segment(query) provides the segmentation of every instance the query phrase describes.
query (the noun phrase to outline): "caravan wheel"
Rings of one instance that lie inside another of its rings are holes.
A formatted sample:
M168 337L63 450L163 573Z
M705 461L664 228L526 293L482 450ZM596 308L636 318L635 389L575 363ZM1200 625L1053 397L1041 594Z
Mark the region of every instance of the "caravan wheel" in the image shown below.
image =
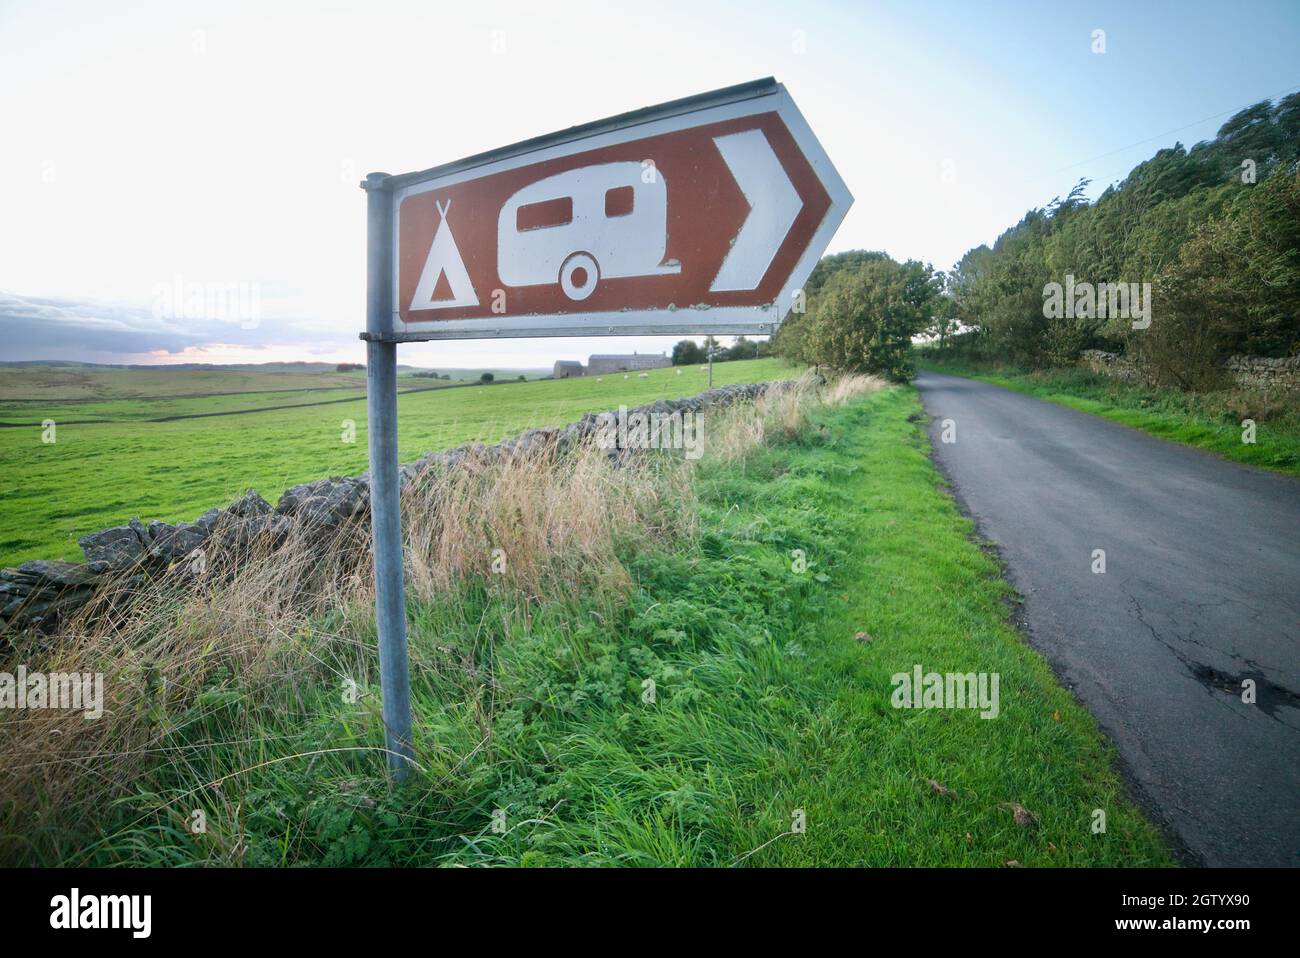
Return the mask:
M599 276L597 263L592 255L582 252L576 252L566 259L560 270L560 284L564 292L571 300L578 301L588 298L596 288Z

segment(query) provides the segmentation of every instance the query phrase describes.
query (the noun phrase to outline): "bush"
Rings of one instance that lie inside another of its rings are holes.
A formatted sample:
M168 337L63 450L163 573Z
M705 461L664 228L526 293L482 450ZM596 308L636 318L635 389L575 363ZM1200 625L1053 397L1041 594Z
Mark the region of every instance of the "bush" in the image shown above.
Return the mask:
M895 381L908 381L914 374L910 353L912 338L929 324L931 309L939 292L938 279L929 266L913 261L901 264L887 258L873 258L834 273L818 292L806 315L797 320L798 336L777 341L777 348L795 346L787 358L854 372L879 374Z

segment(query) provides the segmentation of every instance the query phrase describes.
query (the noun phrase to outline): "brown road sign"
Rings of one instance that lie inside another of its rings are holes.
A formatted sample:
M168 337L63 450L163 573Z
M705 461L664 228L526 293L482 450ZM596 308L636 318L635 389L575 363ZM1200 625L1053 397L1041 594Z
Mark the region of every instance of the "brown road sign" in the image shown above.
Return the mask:
M403 177L372 172L367 180L367 369L371 511L383 721L389 767L400 781L416 763L409 689L397 433L397 345L400 341L505 337L770 333L785 315L853 200L784 88L769 78L615 117Z
M783 86L769 79L642 110L419 173L387 178L392 205L393 340L623 334L770 333L785 315L853 200Z

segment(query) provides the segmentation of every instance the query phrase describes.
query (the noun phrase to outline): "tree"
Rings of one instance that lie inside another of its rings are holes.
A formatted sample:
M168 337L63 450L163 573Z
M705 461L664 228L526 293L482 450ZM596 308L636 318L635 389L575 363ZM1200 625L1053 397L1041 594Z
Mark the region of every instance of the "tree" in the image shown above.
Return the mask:
M847 270L855 271L868 262L890 260L889 255L881 251L851 250L824 257L817 263L804 286L805 297L811 302L815 296L836 273Z
M824 257L816 264L803 288L802 302L797 301L786 315L772 338L770 347L771 351L793 362L811 364L815 362L805 349L806 318L809 310L830 278L838 273L857 269L869 262L890 259L886 253L878 251L852 250Z
M1179 249L1178 259L1160 273L1154 294L1154 319L1149 329L1125 331L1127 352L1134 356L1151 382L1191 391L1215 388L1223 382L1222 361L1233 353L1284 356L1300 351L1300 178L1281 171L1249 189L1240 190L1224 214L1203 224Z
M759 344L753 341L747 340L744 336L740 336L732 346L726 350L724 358L728 360L743 360L756 358L758 354Z
M939 349L943 350L952 335L959 331L961 324L959 319L957 302L951 291L951 276L939 272L936 276L937 285L943 290L942 294L935 297L930 321L923 332L937 339Z
M788 313L772 338L772 351L792 362L806 364L810 362L806 357L805 339L807 311L800 312L792 311Z
M486 372L480 375L480 382L484 384L491 384L494 380L494 376L491 372Z
M1136 358L1148 379L1187 389L1207 388L1221 379L1219 364L1231 352L1278 356L1300 350L1300 215L1297 164L1300 157L1300 93L1277 102L1263 101L1240 111L1224 123L1213 140L1161 149L1088 204L1080 182L1066 197L1029 212L992 245L972 248L952 270L947 286L963 328L959 348L975 356L1031 367L1071 363L1088 347L1125 352ZM1149 283L1152 326L1133 330L1131 315L1045 316L1046 283L1064 284L1068 275L1077 283ZM782 327L777 339L799 340L798 336Z
M909 354L913 337L926 328L939 293L939 281L930 266L914 261L900 264L886 257L863 260L857 267L838 271L826 281L805 317L804 350L809 361L851 371L881 374L895 381L908 381L914 373Z
M683 339L674 346L671 361L674 366L702 364L707 358L701 346L692 340Z

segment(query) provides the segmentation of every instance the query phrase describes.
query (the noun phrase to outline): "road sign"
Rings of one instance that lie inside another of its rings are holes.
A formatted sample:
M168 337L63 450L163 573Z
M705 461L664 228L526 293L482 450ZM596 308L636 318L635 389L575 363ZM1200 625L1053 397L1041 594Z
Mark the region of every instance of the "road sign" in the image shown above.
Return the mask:
M426 171L386 178L383 186L392 199L392 338L404 340L554 336L771 333L784 316L853 201L850 194L783 86L769 79L658 106L558 133Z
M415 761L409 694L396 418L396 346L401 341L557 336L731 334L770 334L784 317L853 200L785 89L770 78L599 121L418 173L367 176L367 368L371 509L383 718L389 766L403 780Z

